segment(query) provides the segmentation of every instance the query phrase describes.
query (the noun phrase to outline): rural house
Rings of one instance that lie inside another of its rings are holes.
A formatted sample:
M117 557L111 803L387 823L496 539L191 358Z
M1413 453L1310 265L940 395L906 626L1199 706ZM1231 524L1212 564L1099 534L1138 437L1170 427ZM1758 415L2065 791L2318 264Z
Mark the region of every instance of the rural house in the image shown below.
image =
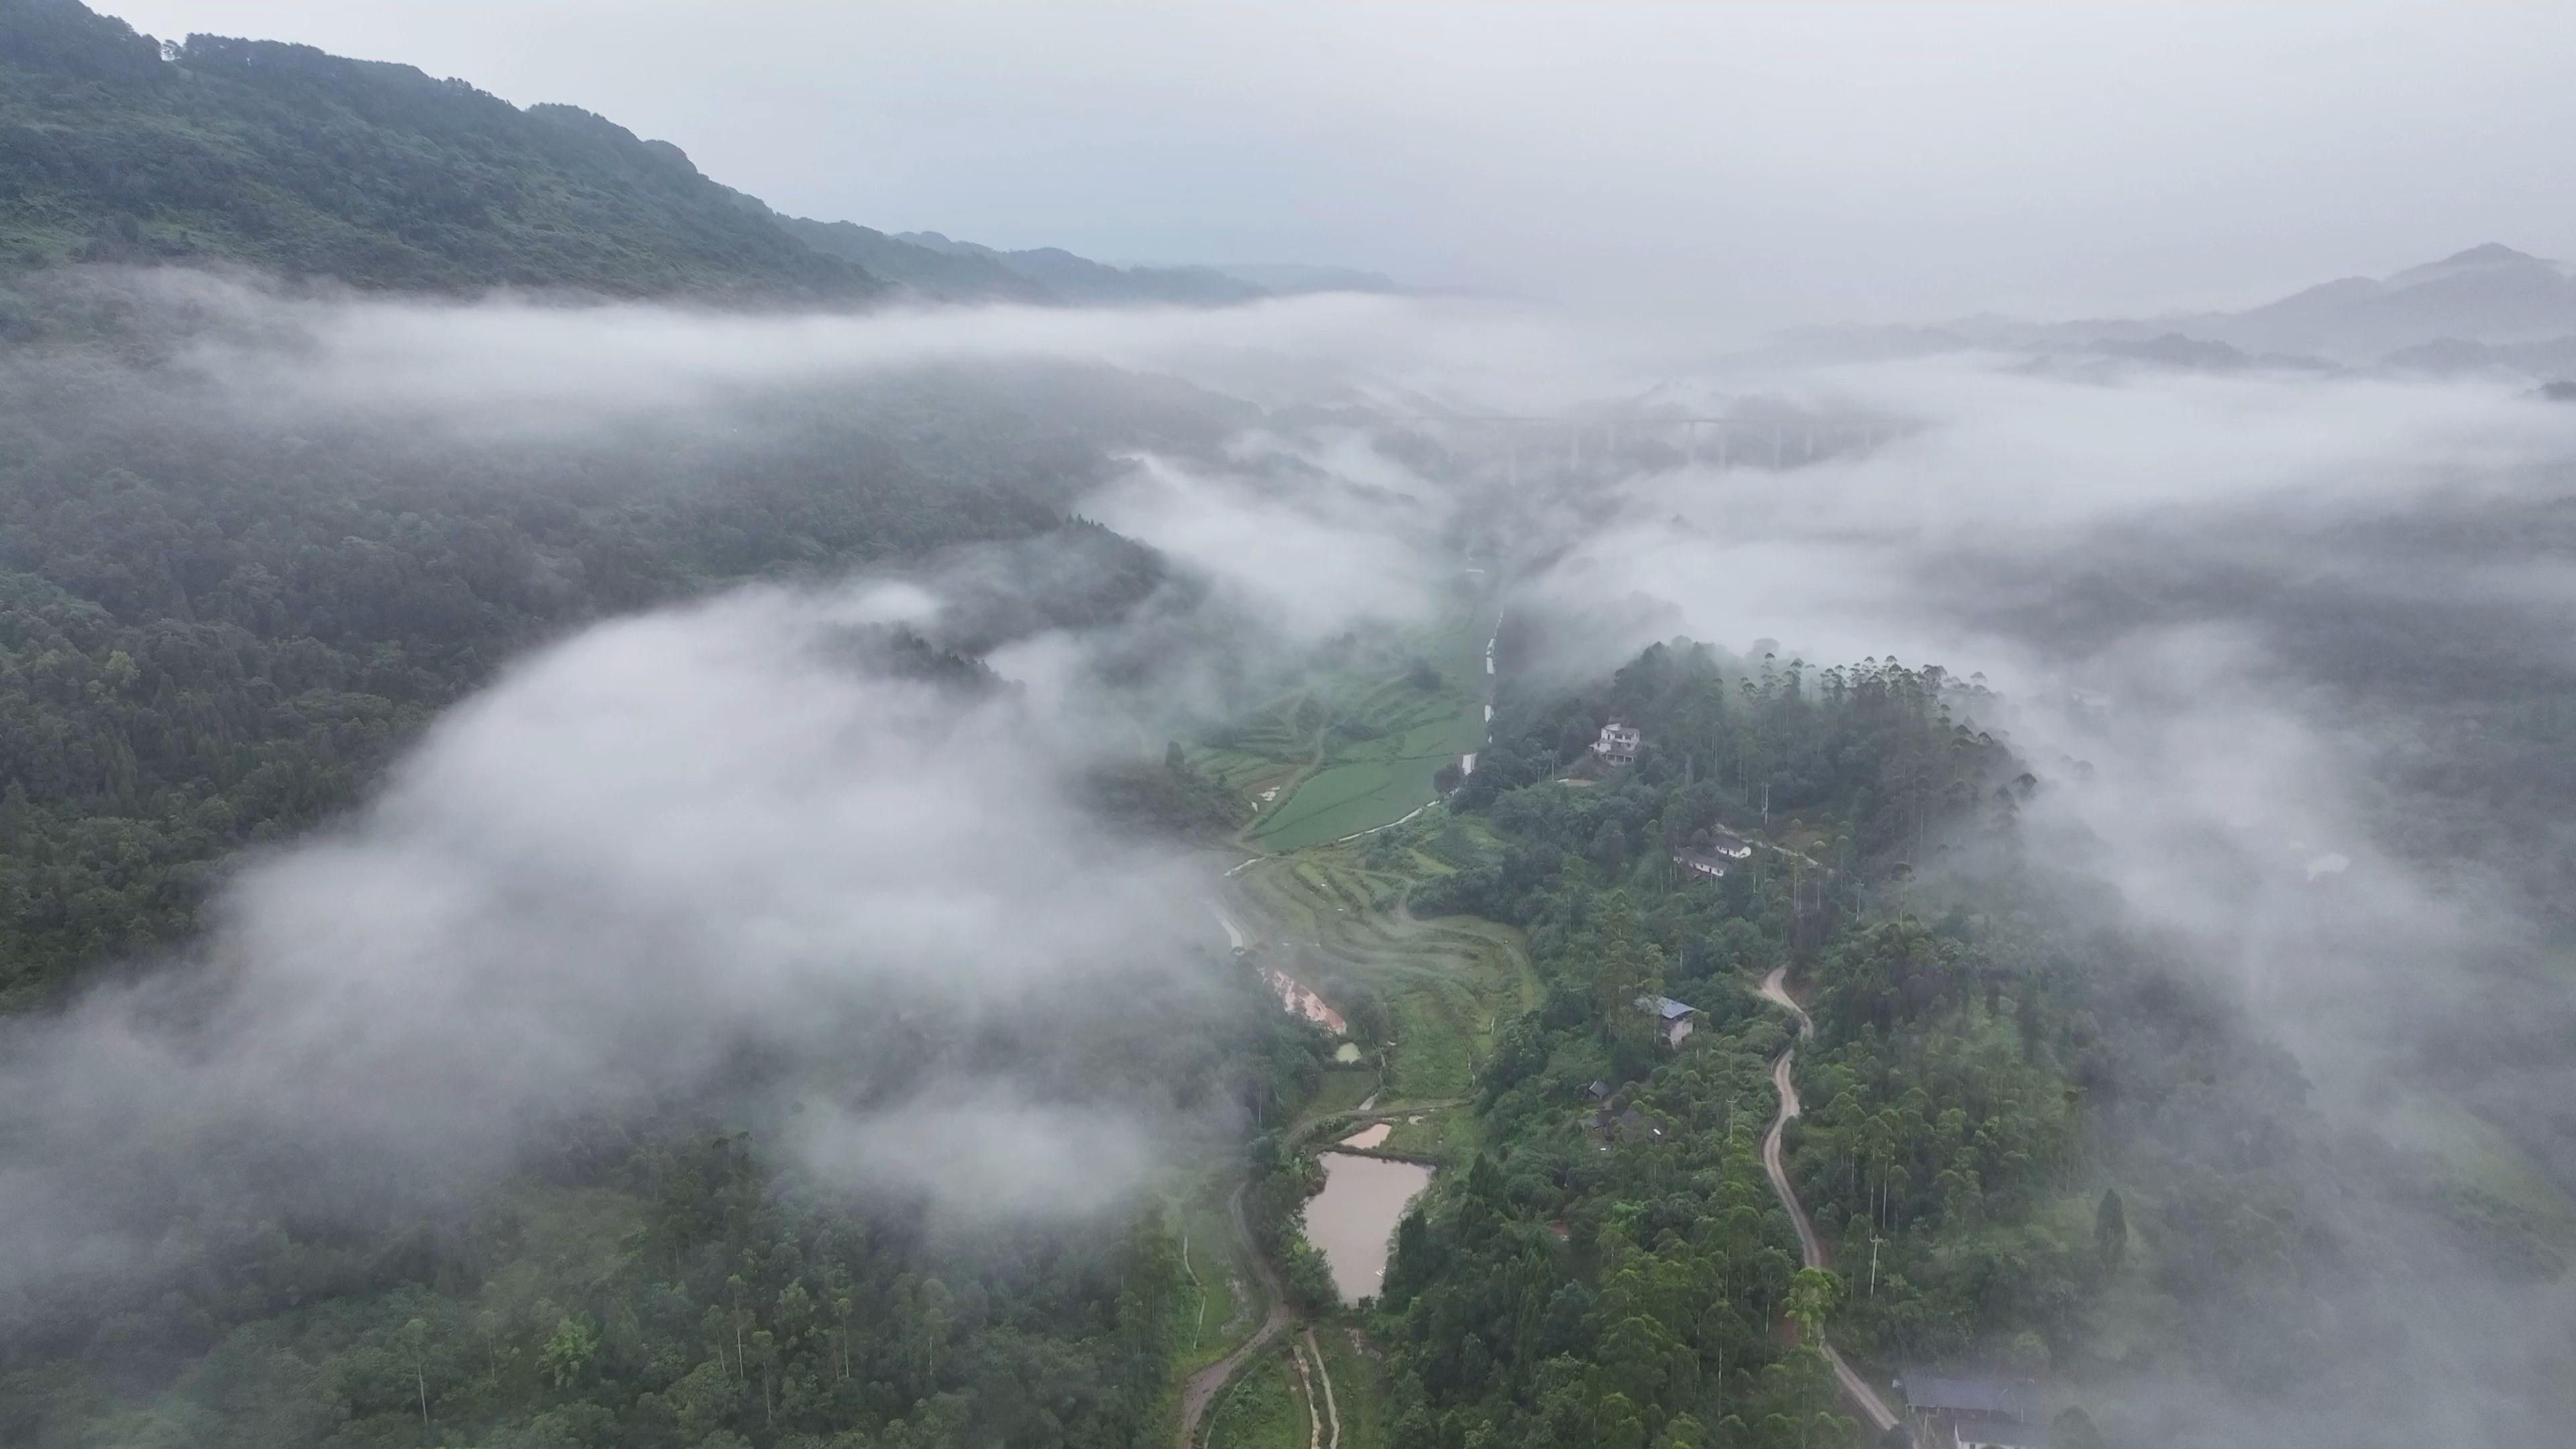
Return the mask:
M1916 1449L2049 1449L2046 1428L2034 1422L2019 1385L2009 1381L1938 1377L1908 1371L1897 1381L1905 1402L1905 1413Z
M1652 1118L1632 1108L1615 1111L1605 1104L1586 1119L1586 1125L1605 1147L1615 1142L1659 1142L1665 1139L1665 1129Z
M1671 858L1674 863L1693 873L1711 878L1723 878L1733 862L1727 858L1705 850L1686 849L1674 852Z
M1654 996L1641 996L1636 999L1636 1008L1657 1018L1661 1031L1669 1046L1678 1047L1693 1031L1696 1008L1668 997Z
M1672 861L1696 874L1712 878L1722 878L1733 863L1747 859L1752 855L1752 844L1743 838L1722 830L1702 832L1707 838L1694 846L1673 852Z
M1628 726L1617 720L1613 720L1602 727L1598 738L1590 749L1605 762L1616 766L1633 763L1641 742L1641 733L1637 728Z

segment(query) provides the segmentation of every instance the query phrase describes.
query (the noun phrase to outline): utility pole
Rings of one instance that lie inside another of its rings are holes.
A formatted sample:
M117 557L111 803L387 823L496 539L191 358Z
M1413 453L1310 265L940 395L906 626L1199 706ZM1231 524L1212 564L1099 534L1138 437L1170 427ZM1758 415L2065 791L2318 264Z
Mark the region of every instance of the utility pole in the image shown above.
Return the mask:
M1879 1250L1883 1240L1874 1233L1871 1240L1872 1252L1869 1274L1868 1296L1874 1297L1875 1276L1878 1262Z

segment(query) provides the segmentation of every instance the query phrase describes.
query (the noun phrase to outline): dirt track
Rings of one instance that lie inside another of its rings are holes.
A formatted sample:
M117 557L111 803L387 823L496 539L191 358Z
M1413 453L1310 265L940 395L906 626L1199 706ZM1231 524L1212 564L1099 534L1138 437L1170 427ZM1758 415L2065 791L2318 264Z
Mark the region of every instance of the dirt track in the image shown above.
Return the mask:
M1782 1145L1786 1124L1802 1110L1792 1079L1794 1044L1775 1060L1772 1077L1779 1096L1778 1112L1761 1146L1763 1165L1775 1193L1793 1222L1805 1266L1822 1269L1830 1266L1811 1221L1788 1180L1782 1158ZM1895 1425L1898 1418L1883 1399L1820 1335L1816 1346L1828 1361L1846 1396L1881 1432ZM1761 984L1758 994L1790 1011L1797 1021L1799 1041L1813 1037L1813 1021L1785 989L1785 967L1775 969Z
M1191 1375L1184 1387L1178 1442L1185 1449L1194 1444L1205 1415L1238 1366L1294 1320L1281 1285L1255 1247L1243 1214L1243 1188L1239 1186L1230 1197L1227 1205L1239 1245L1271 1299L1268 1315L1258 1330L1231 1353Z

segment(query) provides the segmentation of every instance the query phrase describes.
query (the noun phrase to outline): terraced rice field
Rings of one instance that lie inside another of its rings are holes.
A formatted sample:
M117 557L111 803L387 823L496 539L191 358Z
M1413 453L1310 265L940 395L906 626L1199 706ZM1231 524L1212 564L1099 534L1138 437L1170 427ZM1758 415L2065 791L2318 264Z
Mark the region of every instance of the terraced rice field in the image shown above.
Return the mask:
M1541 990L1516 931L1468 916L1414 921L1400 907L1410 883L1451 869L1421 851L1407 850L1395 865L1363 865L1364 841L1266 861L1240 875L1237 882L1277 940L1298 943L1323 956L1351 982L1375 989L1388 1003L1398 1039L1388 1078L1387 1101L1465 1096L1474 1070L1502 1020L1538 1004Z
M1460 603L1438 626L1354 649L1348 665L1272 703L1225 734L1222 745L1194 751L1194 763L1251 797L1261 809L1246 835L1253 844L1277 852L1327 843L1398 819L1435 799L1434 774L1480 748L1486 733L1484 651L1492 623L1481 603ZM1417 665L1428 666L1434 679L1420 674Z

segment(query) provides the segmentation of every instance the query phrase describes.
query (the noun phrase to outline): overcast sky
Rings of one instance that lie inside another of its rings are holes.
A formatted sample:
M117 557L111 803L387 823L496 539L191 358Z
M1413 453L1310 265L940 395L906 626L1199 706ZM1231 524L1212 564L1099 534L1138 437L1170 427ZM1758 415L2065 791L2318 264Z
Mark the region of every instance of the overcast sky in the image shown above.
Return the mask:
M833 4L738 0L94 0L156 36L211 31L284 39L463 77L514 102L567 101L684 148L705 172L795 213L1127 260L1335 261L1431 283L1494 288L1607 306L1671 308L1746 328L1797 320L1922 320L1985 309L2049 316L2253 301L2329 276L2385 272L2492 239L2546 255L2576 255L2575 6L2441 3L1964 5Z

